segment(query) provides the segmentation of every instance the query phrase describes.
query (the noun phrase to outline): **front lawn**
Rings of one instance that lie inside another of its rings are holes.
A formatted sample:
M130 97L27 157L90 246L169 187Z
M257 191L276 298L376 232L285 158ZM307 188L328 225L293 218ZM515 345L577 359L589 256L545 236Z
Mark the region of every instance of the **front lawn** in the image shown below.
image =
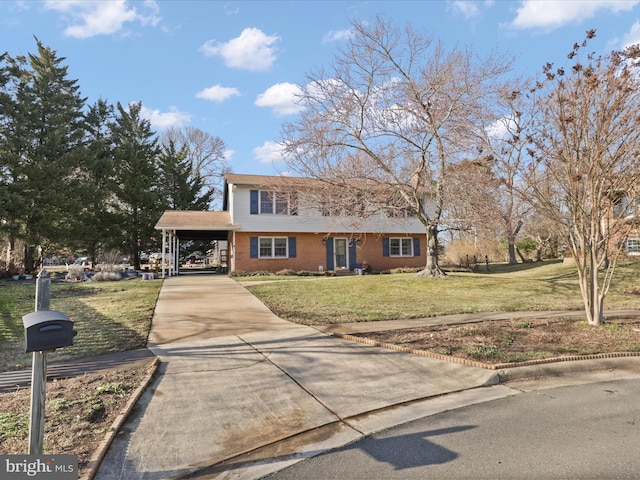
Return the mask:
M482 266L477 273L451 273L444 279L420 279L413 274L373 275L342 277L325 277L295 281L249 282L243 284L281 318L309 325L416 318L462 313L505 311L580 310L583 305L578 287L576 269L557 260L533 264L518 265L513 267L492 265L487 273ZM610 293L605 302L606 309L640 309L640 262L625 262L619 265Z
M145 347L157 298L162 284L160 280L145 281L138 279L130 279L110 282L86 282L78 283L52 282L51 301L50 309L64 312L73 319L78 333L73 346L60 349L48 356L50 362L87 357L105 353L121 351ZM22 316L34 310L35 298L35 283L31 281L0 281L0 371L18 370L30 366L32 354L25 354L24 332Z

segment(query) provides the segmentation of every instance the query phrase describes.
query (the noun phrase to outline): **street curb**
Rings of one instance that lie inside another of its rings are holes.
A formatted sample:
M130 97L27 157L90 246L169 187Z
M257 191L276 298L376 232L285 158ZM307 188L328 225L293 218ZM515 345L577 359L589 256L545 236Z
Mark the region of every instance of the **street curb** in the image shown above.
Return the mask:
M570 360L544 364L519 367L515 368L498 370L498 374L500 383L504 383L519 380L535 380L544 378L557 377L570 374L588 373L606 370L626 370L640 372L640 356L636 355L626 356L615 356L611 355L605 357L577 359L574 357Z
M158 367L161 363L159 358L155 357L149 366L147 374L132 396L115 419L110 428L106 436L94 452L89 462L88 467L89 471L79 478L79 480L92 480L95 476L100 465L113 441L139 399L142 394L147 388L156 372Z

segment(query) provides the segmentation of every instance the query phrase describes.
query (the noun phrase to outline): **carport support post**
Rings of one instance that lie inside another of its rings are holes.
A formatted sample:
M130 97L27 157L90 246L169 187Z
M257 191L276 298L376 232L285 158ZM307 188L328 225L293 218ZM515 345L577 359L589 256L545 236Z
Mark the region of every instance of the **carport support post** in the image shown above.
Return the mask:
M165 258L167 246L166 237L167 239L167 233L165 229L162 229L162 252L161 261L162 269L161 267L162 276L163 280L165 277Z
M43 451L44 436L46 384L47 356L47 351L33 352L32 360L31 401L28 455L41 455ZM50 288L51 284L48 271L43 268L37 276L36 287L35 310L49 310L50 304Z

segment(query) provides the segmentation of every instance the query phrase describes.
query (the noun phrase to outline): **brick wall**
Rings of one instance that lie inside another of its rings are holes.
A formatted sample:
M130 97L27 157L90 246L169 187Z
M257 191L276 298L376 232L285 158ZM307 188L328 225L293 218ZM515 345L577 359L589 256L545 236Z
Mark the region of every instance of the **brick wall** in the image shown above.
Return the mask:
M306 233L260 232L261 233L235 232L235 271L268 271L275 272L285 269L313 271L318 271L320 266L327 271L326 247L323 243L324 234ZM411 257L397 257L383 256L382 237L376 234L360 235L356 248L356 263L366 263L370 265L373 271L378 271L401 267L424 267L426 260L426 243L424 235L417 235L420 239L420 255ZM250 238L255 236L268 237L296 237L296 258L250 258ZM347 238L348 234L343 236L335 234L331 236ZM229 255L233 255L233 249L230 244ZM400 235L393 235L394 239Z

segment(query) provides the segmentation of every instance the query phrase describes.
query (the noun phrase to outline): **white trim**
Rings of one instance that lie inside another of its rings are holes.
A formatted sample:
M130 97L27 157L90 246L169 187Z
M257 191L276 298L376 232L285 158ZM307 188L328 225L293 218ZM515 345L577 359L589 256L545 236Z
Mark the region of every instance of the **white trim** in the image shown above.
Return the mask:
M336 241L340 240L345 242L345 263L344 267L339 267L348 270L349 268L349 238L343 237L334 237L333 240L334 243L333 248L334 271L338 269L338 268Z
M399 257L414 257L414 244L413 237L389 237L389 256L398 258ZM392 254L392 247L391 242L398 239L399 243L399 247L400 253L398 254ZM404 241L409 241L410 253L406 254L402 254L403 250L402 245Z
M236 232L235 229L232 233L232 247L231 252L227 251L227 258L228 272L226 273L235 272L236 268L236 254L235 256L236 248ZM231 262L229 262L229 255L231 255Z
M289 258L289 238L286 236L258 236L258 259L282 259ZM261 253L261 241L264 239L269 239L271 242L271 256L263 256ZM275 253L276 249L275 242L276 239L283 239L285 242L285 256L276 256Z

